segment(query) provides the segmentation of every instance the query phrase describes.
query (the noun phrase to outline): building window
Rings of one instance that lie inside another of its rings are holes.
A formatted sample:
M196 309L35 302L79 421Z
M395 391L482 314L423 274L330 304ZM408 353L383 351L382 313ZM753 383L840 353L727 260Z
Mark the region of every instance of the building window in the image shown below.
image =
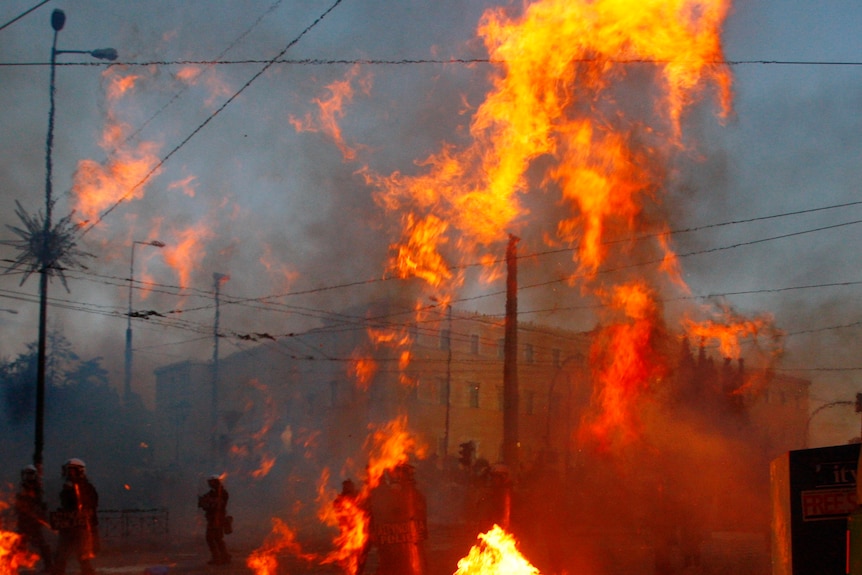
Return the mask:
M468 406L472 408L479 408L479 383L475 382L471 382L467 384L468 400Z
M505 359L505 339L500 337L497 341L497 353L498 359Z
M471 354L475 355L479 355L479 334L471 334L470 346Z
M555 368L561 368L561 350L557 348L552 349L552 358L553 364Z
M534 363L535 359L534 354L534 348L533 344L525 344L525 359L526 363L530 364Z
M448 328L440 330L440 335L439 348L442 350L449 350L451 345L451 332Z

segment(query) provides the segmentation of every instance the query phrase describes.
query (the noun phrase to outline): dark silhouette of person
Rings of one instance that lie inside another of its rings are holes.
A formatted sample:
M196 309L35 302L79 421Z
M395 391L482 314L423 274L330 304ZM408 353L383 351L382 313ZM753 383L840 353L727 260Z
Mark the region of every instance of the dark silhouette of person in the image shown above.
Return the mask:
M227 514L227 506L229 495L223 484L219 475L211 475L208 479L209 491L198 498L198 507L204 510L206 521L206 528L205 539L212 557L208 563L212 565L225 565L231 562L231 556L227 550L224 538L226 528L230 529L229 520Z
M53 564L50 548L43 531L43 526L47 521L47 512L41 484L36 467L32 465L28 465L21 470L21 481L15 497L15 507L17 522L17 531L21 538L19 543L23 550L34 549L39 553L45 572L50 572Z
M56 553L53 564L53 574L58 575L65 575L66 567L69 557L74 555L80 566L81 575L95 575L92 563L100 548L97 511L98 505L98 493L86 475L86 467L83 461L75 457L66 461L62 467L62 473L65 480L60 493L60 508L52 522L58 532L58 540Z
M372 544L377 547L378 564L376 575L426 575L428 571L425 543L428 537L426 499L416 486L413 466L407 463L396 466L390 473L389 481L379 485L372 490L371 501L370 529Z

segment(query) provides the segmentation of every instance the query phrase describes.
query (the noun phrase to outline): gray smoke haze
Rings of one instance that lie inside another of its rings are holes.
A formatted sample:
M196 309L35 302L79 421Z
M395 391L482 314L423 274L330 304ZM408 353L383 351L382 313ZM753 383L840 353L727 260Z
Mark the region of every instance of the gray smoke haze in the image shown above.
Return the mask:
M283 55L297 63L273 65L174 153L128 202L121 203L84 236L80 247L96 255L87 272L69 271L71 294L53 282L49 323L63 331L83 357L102 356L116 386L121 386L131 241L158 239L168 244L164 250L137 245L134 276L152 289L135 289L133 308L160 314L135 322L135 390L151 400L154 368L183 359L207 360L212 352L213 272L231 275L221 287L221 332L236 335L297 333L318 326L322 319L375 295L415 290L381 280L398 222L373 202L372 190L358 173L365 165L378 174L421 172L416 163L439 151L442 143L465 144L470 117L489 89L489 63L409 63L415 60L485 58L475 30L483 11L497 3L467 0L383 2L344 1ZM769 312L788 337L778 371L813 380L811 408L855 397L859 364L855 342L862 316L858 284L859 206L810 211L857 201L860 172L862 82L854 65L861 53L857 28L862 6L849 0L820 5L802 1L754 0L735 3L722 38L734 79L733 113L722 123L710 94L682 121L686 149L667 159L665 188L651 210L666 216L670 230L699 229L671 237L693 298L664 302L668 318L677 318L709 296L748 316ZM124 147L134 150L148 142L154 157L163 159L329 7L332 2L212 2L82 0L71 4L51 3L1 32L0 36L0 180L0 240L8 236L16 199L31 213L43 209L51 8L67 10L66 28L60 33L60 49L116 48L121 54L116 67L58 65L54 172L55 218L71 210L73 177L82 159L103 163L107 154L99 145L108 119L122 122ZM524 290L519 307L526 320L578 330L592 329L599 318L594 302L560 282L545 290ZM0 305L19 314L0 313L1 355L14 356L36 338L38 280L0 275ZM338 118L343 148L327 133L296 129L296 122L321 111L315 102L332 96L327 87L355 72L354 92ZM811 446L842 443L858 435L858 417L849 407L823 411L812 423ZM503 313L502 282L485 285L471 272L454 306L496 315ZM525 257L521 269L522 286L562 279L573 273L570 256ZM546 252L544 225L522 229L521 254ZM696 415L673 422L660 413L656 436L691 433ZM549 196L528 199L532 216L543 224L561 209ZM198 67L197 83L183 81L184 62L210 61L223 53L223 59L254 62ZM113 76L138 76L125 95L114 101L105 94ZM200 240L180 266L167 263L190 231ZM0 9L0 23L30 7L30 0L7 0ZM280 485L276 476L243 495L249 502ZM220 344L225 355L255 344L228 336ZM743 445L736 437L727 444L709 445L719 459ZM619 95L623 105L648 107L633 90ZM724 226L706 226L791 213L803 213ZM86 56L60 55L63 64L86 62ZM506 230L500 230L499 259L504 255ZM352 65L351 61L384 60L390 63ZM3 246L0 257L12 260L15 252ZM678 459L681 478L689 462Z

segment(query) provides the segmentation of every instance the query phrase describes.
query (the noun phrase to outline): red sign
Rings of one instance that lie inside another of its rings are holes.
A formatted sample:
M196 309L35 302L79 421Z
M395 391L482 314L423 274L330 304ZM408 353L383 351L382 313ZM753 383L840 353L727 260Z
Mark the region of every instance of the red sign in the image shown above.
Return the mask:
M857 507L855 486L853 489L826 489L806 491L801 491L803 521L811 521L837 519L844 519Z

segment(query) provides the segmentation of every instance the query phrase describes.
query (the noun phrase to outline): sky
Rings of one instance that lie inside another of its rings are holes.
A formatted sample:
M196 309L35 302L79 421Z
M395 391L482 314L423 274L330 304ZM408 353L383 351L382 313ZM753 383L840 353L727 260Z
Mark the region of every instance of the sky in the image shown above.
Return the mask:
M473 0L405 1L333 0L159 1L76 0L47 2L0 31L0 240L15 240L16 202L30 215L44 209L52 10L64 9L67 20L57 39L60 51L115 47L120 57L111 66L78 53L58 54L52 184L55 221L75 210L86 269L66 270L69 292L56 279L50 286L49 327L61 330L83 357L101 356L119 387L122 377L132 245L135 253L133 309L158 314L134 321L135 390L150 399L154 368L185 359L209 360L213 351L214 273L230 276L219 285L220 354L251 348L256 340L308 330L364 299L406 293L426 303L442 292L394 278L387 265L404 215L381 202L381 182L429 173L427 159L470 146L470 123L491 91L500 66L490 63L479 29L485 11L504 6L518 13L522 4ZM852 410L861 370L856 343L862 319L857 253L862 213L855 192L862 173L859 121L862 5L855 1L734 1L719 28L732 97L725 111L711 81L680 119L681 145L660 146L662 180L649 204L651 216L661 215L687 291L677 289L662 300L669 319L718 308L746 318L768 318L771 333L784 333L775 370L811 381L811 446L840 444L859 434L859 415ZM503 259L508 232L521 236L521 286L551 282L547 289L522 290L519 310L525 320L577 330L592 329L598 317L580 289L559 280L577 271L570 258L551 255L560 204L541 192L523 201L524 213L472 256ZM20 269L0 276L0 356L12 358L38 337L38 276L22 281ZM469 271L443 290L456 309L503 315L502 281ZM640 137L649 142L672 130L665 124L649 125L654 92L641 65L603 104L644 114ZM0 27L40 3L34 0L6 0L0 7ZM82 201L95 182L115 192L97 207ZM741 346L747 362L772 344L754 339ZM540 172L550 161L542 154L530 159L530 170ZM0 245L4 270L18 252ZM154 240L166 247L137 244Z

